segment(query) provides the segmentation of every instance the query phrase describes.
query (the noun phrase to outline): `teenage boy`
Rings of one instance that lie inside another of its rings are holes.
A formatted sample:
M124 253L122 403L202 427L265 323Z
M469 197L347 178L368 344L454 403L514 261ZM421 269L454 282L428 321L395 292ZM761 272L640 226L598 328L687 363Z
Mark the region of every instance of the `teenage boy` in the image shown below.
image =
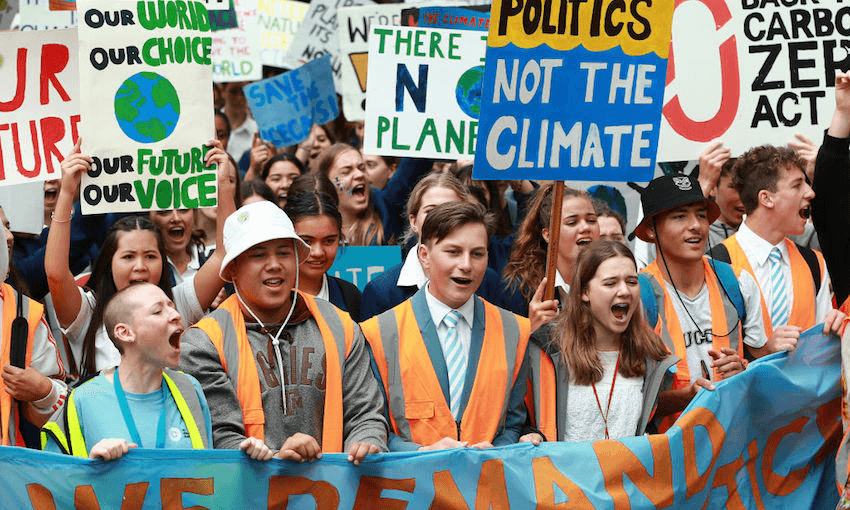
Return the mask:
M767 342L759 310L760 298L758 287L751 275L745 272L736 277L727 264L710 260L703 255L711 224L720 214L717 204L704 196L696 179L685 175L667 175L654 179L641 193L644 217L633 233L639 238L655 245L657 256L641 273L642 296L648 319L673 353L680 358L674 388L678 408L682 410L701 386L713 390L712 381L724 379L744 370L745 366L743 345L747 345L754 356L762 356L779 348Z
M418 257L429 275L429 282L407 301L361 324L374 356L373 369L383 386L384 400L392 429L389 444L392 451L440 449L467 446L481 448L516 443L526 416L524 401L526 375L525 354L530 332L529 320L492 305L475 295L487 269L489 240L493 224L481 204L450 202L432 209L423 222Z
M775 333L785 345L794 347L801 331L824 322L824 332L838 332L845 314L833 309L829 278L822 255L818 252L795 244L786 236L803 234L814 195L804 172L805 163L795 151L789 148L765 145L751 149L738 158L734 166L733 186L737 189L747 214L737 233L712 250L709 254L716 259L730 262L737 275L745 270L754 276L762 293L761 309L767 335Z
M350 460L357 464L368 454L386 450L387 425L382 411L379 387L370 370L370 360L360 328L347 314L325 301L298 291L298 264L309 256L309 246L296 235L291 220L275 204L264 201L244 206L228 217L224 226L224 245L226 252L220 273L223 280L233 282L235 293L210 314L184 333L181 367L200 381L212 409L215 448L237 448L248 436L263 441L280 458L301 461L319 458L322 452L348 452Z
M56 412L42 430L42 449L78 456L111 460L122 456L134 447L185 449L209 448L212 432L209 410L199 383L192 377L172 369L177 366L180 354L180 335L183 330L181 317L174 304L158 286L148 283L136 283L115 294L106 305L104 313L104 326L110 339L121 354L121 363L117 368L107 369L71 392L64 408Z

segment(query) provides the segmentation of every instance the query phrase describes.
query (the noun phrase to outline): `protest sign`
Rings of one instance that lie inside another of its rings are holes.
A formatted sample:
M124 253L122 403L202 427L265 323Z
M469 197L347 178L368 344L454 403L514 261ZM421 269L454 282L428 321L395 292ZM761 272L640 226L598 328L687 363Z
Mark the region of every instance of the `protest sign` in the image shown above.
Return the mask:
M0 186L62 178L60 164L64 156L73 147L80 118L77 42L75 29L0 33L0 55L3 59L0 65L0 80L5 90L0 91Z
M478 126L485 45L488 34L471 31L372 26L369 51L369 84L364 139L364 151L369 154L448 159L467 157L474 154Z
M258 22L257 0L233 0L238 22L237 28L216 31L212 39L212 71L213 81L220 83L259 80L262 76L262 66L260 60L260 34Z
M407 7L403 4L385 4L338 8L339 26L339 45L341 72L338 91L341 93L346 120L365 120L365 112L368 53L368 39L371 25L401 26L401 13Z
M307 139L313 124L322 124L336 118L339 113L330 64L330 56L326 56L299 68L277 76L247 85L243 89L245 95L258 126L261 138L272 143L279 148L290 146Z
M485 31L489 31L489 25L490 15L489 10L484 11L480 11L468 8L458 7L429 6L419 8L418 26L422 28L436 28L459 29Z
M511 0L495 0L492 9L481 110L482 114L474 170L476 179L518 179L640 181L650 180L655 165L673 1L661 0L648 4L640 0L625 3L614 0L600 0L594 4L565 4L542 11L530 1L512 5Z
M40 182L28 182L12 186L0 187L0 204L11 226L12 232L40 235L44 226L44 184Z
M702 390L668 433L586 443L547 442L535 447L528 443L484 450L461 448L434 452L411 452L369 455L356 467L346 460L346 454L324 454L317 462L251 461L243 452L221 450L191 451L133 449L122 459L106 462L0 446L0 467L4 473L4 504L11 508L75 508L74 502L86 501L89 508L191 508L283 508L361 509L378 508L527 509L531 508L622 509L705 509L835 508L838 496L835 484L835 450L841 438L839 340L821 336L818 327L802 335L796 350L752 363L745 372L715 384L715 392Z
M290 42L295 35L310 5L304 2L285 0L258 0L258 21L261 32L261 61L263 65L279 67L287 67L286 55Z
M698 1L678 3L673 20L673 34L658 157L662 161L694 159L710 140L721 138L735 156L754 146L765 144L783 145L801 132L819 144L834 108L834 73L850 69L847 38L850 33L850 9L840 0L822 0L814 4L752 0L738 2Z
M13 20L18 13L18 0L0 0L0 31L10 30Z
M234 6L234 0L229 0L227 3L228 7L226 9L208 10L210 26L211 31L217 31L232 28L237 28L238 24L237 15Z
M202 0L204 4L208 11L216 11L229 10L231 5L231 0Z
M388 269L401 263L401 246L348 246L340 248L336 258L328 273L354 284L362 292L368 282Z
M20 17L20 31L44 30L59 29L77 27L77 15L76 11L51 11L48 0L14 0L18 2Z
M373 0L312 0L309 9L303 19L297 33L290 43L287 55L288 68L296 68L310 61L330 54L334 74L335 86L341 88L338 81L341 77L341 64L339 52L339 40L337 33L339 26L337 12L337 8L373 4Z
M206 9L202 2L177 0L120 4L121 10L111 0L80 0L79 7L84 14L79 30L81 109L85 114L79 127L84 142L81 150L93 158L92 167L81 180L82 213L123 212L214 206L216 202L216 170L204 165L205 142L213 138L214 130L210 70L210 52L211 40Z
M76 0L49 0L49 10L59 11L76 10Z

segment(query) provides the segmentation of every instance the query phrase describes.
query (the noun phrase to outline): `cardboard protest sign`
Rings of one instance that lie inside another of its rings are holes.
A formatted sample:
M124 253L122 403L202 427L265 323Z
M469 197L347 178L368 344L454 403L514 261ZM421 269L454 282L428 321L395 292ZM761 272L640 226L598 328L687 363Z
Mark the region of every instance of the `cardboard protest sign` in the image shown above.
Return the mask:
M352 7L343 7L338 10L339 22L339 44L341 72L339 91L343 100L343 109L346 119L352 121L365 119L365 110L368 57L368 40L371 24L401 26L401 13L407 7L403 4L383 4Z
M20 17L20 31L47 30L69 28L77 26L77 15L76 11L50 11L49 0L14 0L18 2Z
M388 269L401 263L401 247L397 246L348 246L340 249L335 260L328 273L354 284L362 292L368 282Z
M369 84L364 139L364 152L370 154L446 159L467 157L475 153L481 95L486 34L471 31L372 26L369 56Z
M816 3L780 2L760 0L744 0L740 2L699 1L677 3L672 28L673 32L658 159L662 161L690 160L696 158L708 141L720 138L735 156L754 146L765 144L784 145L797 133L805 134L818 144L822 139L824 129L829 125L834 107L834 77L836 72L850 69L847 39L850 34L850 8L840 0L822 0Z
M14 186L0 187L0 204L11 226L11 230L16 233L24 233L36 235L40 235L44 225L44 182L28 182Z
M261 61L263 65L279 67L287 67L286 56L289 45L296 33L310 5L304 2L285 0L258 0L258 21L261 31Z
M49 0L49 9L52 10L57 11L76 10L76 0Z
M0 83L4 84L0 92L0 186L62 178L60 164L64 156L73 147L80 119L77 42L75 29L49 31L0 32Z
M226 9L208 10L210 27L212 31L216 31L238 27L237 15L234 6L234 0L229 0L227 3L228 7Z
M419 8L418 26L422 28L435 28L458 29L485 31L489 31L489 25L490 15L489 10L475 10L470 8L456 7L428 6Z
M82 151L93 158L92 168L82 177L81 200L83 213L124 212L212 206L216 204L216 170L204 166L205 142L213 138L214 128L210 70L211 37L206 10L202 2L177 0L116 4L110 0L79 0L80 12L84 12L79 30L81 109L85 114L79 128L83 139Z
M481 110L482 114L474 170L476 179L528 179L618 181L650 181L655 164L673 5L673 0L660 0L648 4L641 0L624 3L614 0L600 0L594 4L575 3L546 10L543 16L537 3L520 1L516 6L509 0L496 0L492 8Z
M290 43L287 55L288 68L296 68L310 61L326 55L331 55L331 62L334 73L335 86L341 88L339 81L341 77L341 61L339 53L339 40L337 33L339 26L337 12L337 8L373 4L373 0L312 0L308 11L304 17L296 35Z
M239 81L253 81L262 78L262 68L260 60L260 33L258 23L257 0L233 0L239 24L237 28L216 31L212 40L213 81L220 83Z
M18 0L0 0L0 31L10 30L12 22L18 12Z
M279 148L296 144L307 139L313 124L322 124L336 118L339 113L330 64L330 56L326 55L299 68L271 78L246 85L243 90L254 117L258 125L261 138L272 143Z

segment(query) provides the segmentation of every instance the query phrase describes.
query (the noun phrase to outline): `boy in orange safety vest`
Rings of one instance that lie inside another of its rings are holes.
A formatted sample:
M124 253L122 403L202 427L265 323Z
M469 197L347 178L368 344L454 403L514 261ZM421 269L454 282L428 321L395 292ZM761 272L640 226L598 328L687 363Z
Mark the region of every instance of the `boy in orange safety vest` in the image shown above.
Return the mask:
M431 210L423 222L418 257L431 278L426 285L405 302L361 324L373 354L373 371L381 382L391 429L389 447L391 451L430 450L469 446L481 448L516 443L527 413L523 403L526 375L525 353L530 333L529 321L491 304L474 295L487 270L488 246L492 223L482 205L450 201Z
M207 395L213 423L213 443L215 448L246 448L246 440L261 450L268 446L278 458L308 462L320 457L322 453L347 452L349 460L357 464L368 454L386 450L387 429L378 384L370 371L370 360L360 328L348 315L325 300L298 291L298 265L308 257L309 247L297 236L289 219L279 207L267 201L245 205L228 217L224 226L225 255L220 273L224 280L233 282L236 293L183 334L180 368L198 379Z
M703 255L709 232L709 226L721 214L716 203L705 197L696 179L686 175L665 175L655 179L640 191L644 214L643 221L635 228L634 235L644 241L655 244L657 256L641 273L642 296L645 310L655 310L658 316L648 318L671 351L679 358L674 386L666 401L673 404L663 414L682 411L700 388L714 389L712 381L723 379L743 371L746 365L743 346L747 345L753 355L760 356L781 348L767 341L759 311L760 295L757 284L748 272L735 277L726 263L712 261Z

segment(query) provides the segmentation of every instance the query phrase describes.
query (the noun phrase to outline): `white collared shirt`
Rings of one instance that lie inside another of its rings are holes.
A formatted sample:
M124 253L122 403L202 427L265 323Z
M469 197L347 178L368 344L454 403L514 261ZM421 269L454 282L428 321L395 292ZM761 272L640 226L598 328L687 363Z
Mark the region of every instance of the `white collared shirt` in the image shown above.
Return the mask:
M198 251L193 245L191 248L191 257L185 272L180 273L169 257L168 259L168 263L172 271L174 278L174 284L175 286L187 280L192 280L199 270L201 266Z
M429 311L436 328L439 340L445 357L447 350L446 340L447 341L448 328L443 322L444 317L453 309L443 303L431 294L430 289L426 287L425 296ZM458 341L461 343L461 348L464 355L468 360L471 342L471 329L474 318L474 302L475 296L473 295L460 307L455 310L461 314L463 320L458 320L456 328Z
M328 279L327 274L323 274L322 286L319 292L315 297L329 301L329 294Z
M403 287L416 286L419 290L428 282L428 278L425 274L418 257L419 244L418 243L408 252L398 278L397 283L398 287Z
M782 269L785 280L785 288L784 293L788 300L789 311L793 308L794 296L792 275L789 254L784 238L776 245L772 245L767 241L759 236L750 228L745 219L735 236L750 264L765 301L768 305L773 302L774 290L772 286L770 275L771 271L769 257L771 250L775 247L779 249L782 256ZM815 324L822 322L827 312L832 308L828 274L824 267L820 289L815 302Z
M559 271L556 269L555 283L555 287L561 289L563 293L563 297L566 297L569 293L570 289L570 285L566 283ZM562 303L562 306L566 304Z

